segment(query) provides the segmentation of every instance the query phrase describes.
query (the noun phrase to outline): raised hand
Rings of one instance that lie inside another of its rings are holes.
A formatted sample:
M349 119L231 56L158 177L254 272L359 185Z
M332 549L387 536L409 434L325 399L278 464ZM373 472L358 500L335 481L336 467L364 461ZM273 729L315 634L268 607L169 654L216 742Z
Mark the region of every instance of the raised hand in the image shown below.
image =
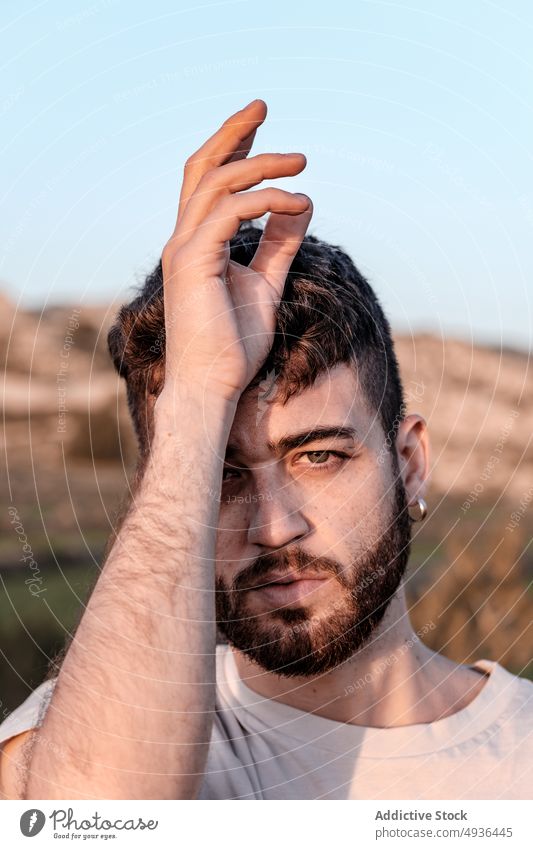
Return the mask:
M257 129L266 117L266 103L256 100L226 120L217 132L186 161L175 230L164 249L162 257L164 285L166 340L166 366L164 396L171 394L176 381L194 386L229 401L236 401L262 365L271 346L275 327L275 312L281 298L288 270L305 234L312 215L312 203L307 196L272 187L247 191L265 180L297 175L305 168L306 160L302 153L272 153L248 157ZM250 265L246 267L230 261L229 241L236 233L242 221L257 218L270 213L261 239Z

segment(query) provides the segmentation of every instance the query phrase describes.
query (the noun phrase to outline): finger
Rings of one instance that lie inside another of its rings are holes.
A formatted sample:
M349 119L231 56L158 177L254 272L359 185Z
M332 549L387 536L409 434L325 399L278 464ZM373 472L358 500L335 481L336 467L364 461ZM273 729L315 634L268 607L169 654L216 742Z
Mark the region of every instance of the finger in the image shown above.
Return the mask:
M257 130L258 129L254 129L252 133L243 140L239 146L234 154L230 157L229 162L236 161L240 160L246 157L249 153L253 144Z
M202 266L216 257L238 230L241 222L258 218L268 213L279 213L289 216L299 216L309 207L310 199L304 195L288 192L275 188L267 188L259 190L227 196L221 200L197 229L194 236L188 243L187 248L195 267Z
M258 246L250 265L250 269L264 276L267 280L276 290L281 295L289 269L303 240L313 214L313 205L309 199L309 207L299 215L289 215L277 213L273 213L269 216Z
M289 154L261 154L245 160L231 162L219 168L209 170L201 179L186 208L179 225L179 241L184 241L214 207L221 197L246 190L260 183L264 180L296 175L305 168L306 158L302 153Z
M189 199L204 173L210 169L231 161L233 155L244 159L250 150L258 127L262 124L266 117L267 109L265 102L261 100L254 100L244 108L230 116L212 136L188 159L185 165L183 181L180 195L177 221L179 221Z

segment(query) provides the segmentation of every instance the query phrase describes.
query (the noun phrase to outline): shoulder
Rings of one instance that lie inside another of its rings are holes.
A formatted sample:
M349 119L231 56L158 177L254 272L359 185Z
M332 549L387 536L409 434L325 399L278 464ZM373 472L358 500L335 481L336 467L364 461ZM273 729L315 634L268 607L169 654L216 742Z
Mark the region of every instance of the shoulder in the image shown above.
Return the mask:
M30 740L33 734L34 729L30 729L10 737L7 741L0 745L0 799L17 799L21 798L21 790L20 773L24 768L26 757L25 758L26 745Z
M476 700L476 704L483 704L484 712L488 715L493 714L493 719L500 729L519 741L523 751L525 746L533 744L533 682L528 679L510 671L495 661L482 660L477 662L476 666L489 673L489 683Z
M477 668L480 668L492 675L498 683L500 689L504 689L508 691L510 695L518 700L527 702L533 698L533 681L509 670L496 661L479 660L476 664Z
M20 773L24 769L26 754L26 745L32 737L34 731L41 724L53 691L56 678L44 682L33 691L0 725L0 798L15 799L20 798Z
M529 724L533 726L533 681L506 671L507 675L511 678L514 683L514 698L517 709L527 717Z
M44 716L56 682L56 677L45 681L40 685L13 711L8 716L0 725L0 746L4 744L10 738L23 732L40 725Z

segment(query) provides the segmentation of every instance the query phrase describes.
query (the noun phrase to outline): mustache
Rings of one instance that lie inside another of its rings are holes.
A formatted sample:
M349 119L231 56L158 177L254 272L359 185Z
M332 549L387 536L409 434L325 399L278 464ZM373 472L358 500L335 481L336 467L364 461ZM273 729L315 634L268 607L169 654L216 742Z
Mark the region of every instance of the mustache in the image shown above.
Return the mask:
M339 580L345 586L347 582L344 573L345 567L330 558L324 557L314 557L299 548L259 556L247 567L242 570L235 578L232 585L232 590L238 592L244 592L255 588L259 585L268 583L269 575L273 573L293 573L310 572L323 575L329 573Z

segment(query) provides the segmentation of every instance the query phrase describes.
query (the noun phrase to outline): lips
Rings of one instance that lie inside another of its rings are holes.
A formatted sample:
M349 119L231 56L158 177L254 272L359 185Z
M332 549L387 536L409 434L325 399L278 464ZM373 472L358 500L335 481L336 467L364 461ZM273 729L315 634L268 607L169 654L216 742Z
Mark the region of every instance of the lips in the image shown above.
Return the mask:
M259 589L270 585L287 584L299 581L316 580L322 580L326 577L322 574L313 573L308 571L306 572L290 573L280 576L270 575L263 579L254 589Z
M293 575L287 575L269 583L254 588L254 595L270 608L278 608L293 604L309 604L313 602L316 592L327 583L326 577L314 575L310 578L302 574L297 576Z
M313 573L309 572L291 573L280 576L267 575L260 583L250 588L261 598L271 606L278 607L305 601L311 601L312 594L324 584L329 576L322 574Z

